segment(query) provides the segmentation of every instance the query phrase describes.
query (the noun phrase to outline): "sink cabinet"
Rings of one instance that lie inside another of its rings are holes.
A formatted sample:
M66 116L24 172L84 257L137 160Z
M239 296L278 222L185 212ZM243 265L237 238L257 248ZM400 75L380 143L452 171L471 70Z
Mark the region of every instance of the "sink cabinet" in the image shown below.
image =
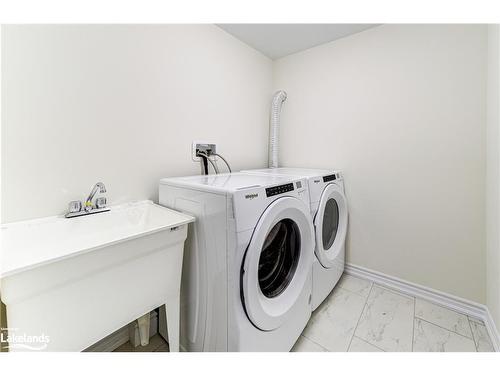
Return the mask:
M179 300L184 241L187 235L188 223L194 221L192 217L146 202L128 207L122 207L107 213L95 215L98 221L107 221L102 215L108 215L109 226L125 224L129 210L136 211L132 215L136 221L126 230L122 227L112 239L102 236L103 241L86 241L97 245L91 248L80 246L77 251L70 251L53 258L33 258L34 262L9 261L9 251L23 251L23 249L2 249L2 260L7 259L12 268L3 271L1 277L1 295L6 307L10 334L20 338L20 342L9 342L9 351L27 350L80 351L155 308L166 305L169 342L171 350L178 350ZM92 236L93 223L84 220L91 220L92 216L67 220L79 220L80 233L72 231L73 240L85 242L85 236ZM40 338L40 342L28 343L22 337ZM41 252L52 245L49 241L38 246ZM17 242L11 238L4 243L11 246ZM2 228L3 234L10 229ZM59 228L63 230L66 222ZM29 224L26 229L29 236Z

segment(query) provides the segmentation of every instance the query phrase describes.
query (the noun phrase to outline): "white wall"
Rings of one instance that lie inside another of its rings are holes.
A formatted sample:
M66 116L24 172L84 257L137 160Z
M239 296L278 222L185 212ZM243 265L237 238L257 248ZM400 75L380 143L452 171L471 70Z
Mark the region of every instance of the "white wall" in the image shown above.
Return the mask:
M487 169L486 190L486 226L487 233L486 248L486 274L487 304L497 327L500 327L500 242L499 233L500 223L499 219L500 209L500 185L499 181L500 163L500 156L499 152L500 140L499 95L500 76L499 71L499 65L500 41L499 34L500 30L499 25L492 25L488 27L488 73L487 96Z
M5 306L1 300L1 293L0 295L0 329L7 326L6 321L6 310ZM0 342L0 352L7 351L7 349L4 349L4 345ZM0 47L0 49L0 72L1 70L1 64L2 58L1 59L2 52ZM0 41L2 37L2 30L0 26ZM1 116L2 108L0 105L0 118ZM1 91L0 89L0 103L1 101ZM1 131L0 133L0 143L1 141ZM1 288L1 278L0 280L0 290ZM0 202L0 211L1 209L1 200Z
M196 140L211 140L218 144L220 152L238 169L264 165L267 159L268 112L272 81L272 61L215 26L209 25L129 26L77 25L39 26L2 26L2 223L63 213L69 201L84 198L94 183L101 180L106 184L109 203L140 199L157 199L157 182L162 177L200 173L199 165L191 161L191 141Z
M107 185L110 204L136 199L157 199L157 182L160 177L199 173L199 166L189 159L192 139L214 140L236 169L264 167L267 159L268 109L272 89L285 89L289 95L283 111L281 154L283 166L336 167L344 170L350 210L349 262L481 302L486 302L485 228L486 26L464 25L385 25L275 61L273 83L273 62L213 25L146 26L2 26L2 223L64 212L68 201L83 198L95 181L102 180ZM499 315L498 268L499 253L490 251L488 255L488 306ZM491 234L497 223L489 220Z
M281 161L283 166L334 167L344 171L350 210L350 231L347 248L348 262L483 303L485 297L485 78L487 27L478 25L385 25L277 60L274 65L274 89L284 89L289 94L282 115Z

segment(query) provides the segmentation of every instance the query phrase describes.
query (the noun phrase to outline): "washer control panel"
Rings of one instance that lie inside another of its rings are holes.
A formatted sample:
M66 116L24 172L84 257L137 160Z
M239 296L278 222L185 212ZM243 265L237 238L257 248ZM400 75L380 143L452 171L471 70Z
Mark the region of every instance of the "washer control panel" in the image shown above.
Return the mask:
M289 184L280 185L264 189L266 190L266 196L269 197L280 194L292 191L294 190L294 184L292 183L287 183Z
M328 176L323 176L323 182L327 182L334 181L338 178L340 178L340 174L336 173L335 174L327 175Z

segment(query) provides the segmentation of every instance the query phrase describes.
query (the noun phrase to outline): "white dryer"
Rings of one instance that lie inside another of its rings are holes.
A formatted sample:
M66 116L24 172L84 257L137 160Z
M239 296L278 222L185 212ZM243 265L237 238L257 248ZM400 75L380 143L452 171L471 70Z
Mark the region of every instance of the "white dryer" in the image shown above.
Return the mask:
M181 348L190 351L289 351L309 320L311 312L312 264L314 257L314 229L309 210L309 194L306 180L294 177L234 173L203 176L196 176L161 179L159 189L159 204L196 216L196 220L189 228L185 249L181 294Z
M345 259L345 240L347 231L348 217L347 201L344 192L344 186L342 174L335 170L292 168L269 168L265 169L247 170L241 172L252 174L283 176L292 176L306 178L309 186L311 215L314 222L315 232L315 259L313 263L313 283L312 306L313 310L317 308L333 289L344 271Z

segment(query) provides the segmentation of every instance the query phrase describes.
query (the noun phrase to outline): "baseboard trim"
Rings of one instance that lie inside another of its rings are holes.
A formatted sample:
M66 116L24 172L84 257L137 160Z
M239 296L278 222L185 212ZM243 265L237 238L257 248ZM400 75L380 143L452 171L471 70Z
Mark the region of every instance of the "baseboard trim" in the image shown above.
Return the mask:
M415 297L421 298L453 310L484 321L496 352L500 351L500 336L487 306L459 297L427 287L363 267L348 263L345 266L345 272L350 275L369 280L385 287L399 291Z
M86 352L111 352L119 347L129 341L129 330L128 326L125 326L116 331L90 347L84 350Z
M486 312L486 316L484 319L485 325L487 329L489 335L492 341L495 351L499 352L500 350L500 334L499 332L488 308L485 305Z

